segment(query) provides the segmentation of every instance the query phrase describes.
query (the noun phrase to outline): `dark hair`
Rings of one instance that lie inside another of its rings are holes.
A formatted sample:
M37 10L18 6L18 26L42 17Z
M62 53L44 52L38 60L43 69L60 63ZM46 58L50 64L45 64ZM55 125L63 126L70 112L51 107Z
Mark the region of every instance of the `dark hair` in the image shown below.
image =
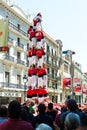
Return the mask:
M21 106L19 102L15 100L13 101L12 101L9 103L8 110L9 117L13 119L19 119L21 115Z
M28 114L27 110L22 107L21 110L21 119L25 121L29 121Z
M7 107L3 106L1 106L0 109L0 117L7 117L7 109L8 111Z
M67 106L70 110L71 111L75 111L78 107L78 106L75 100L73 99L68 99L66 102Z
M48 103L48 107L51 111L53 108L53 103Z
M46 109L46 106L42 103L40 103L38 107L39 114L40 113L44 113Z

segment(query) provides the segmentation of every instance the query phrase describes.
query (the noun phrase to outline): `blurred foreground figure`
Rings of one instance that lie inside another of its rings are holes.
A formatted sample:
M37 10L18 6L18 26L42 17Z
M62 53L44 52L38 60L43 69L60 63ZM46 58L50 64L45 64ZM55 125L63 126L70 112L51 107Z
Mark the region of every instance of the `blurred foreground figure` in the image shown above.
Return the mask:
M7 117L7 110L8 110L5 106L1 106L0 109L0 123L1 123L5 122L8 118Z
M32 124L28 122L21 120L21 106L19 102L15 100L15 101L10 102L9 106L8 107L8 115L9 119L3 123L0 124L0 130L33 130Z
M38 126L35 130L53 130L50 126L44 123L43 123L39 125Z
M65 129L66 130L75 130L80 127L81 123L79 115L75 113L71 112L69 113L68 113L65 119L64 125Z

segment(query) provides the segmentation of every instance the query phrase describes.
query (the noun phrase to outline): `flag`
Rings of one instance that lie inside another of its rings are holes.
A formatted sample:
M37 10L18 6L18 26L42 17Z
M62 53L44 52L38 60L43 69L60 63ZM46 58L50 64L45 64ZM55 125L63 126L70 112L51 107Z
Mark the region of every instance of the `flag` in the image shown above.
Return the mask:
M5 19L0 19L0 52L6 52L8 49L8 19L7 18Z

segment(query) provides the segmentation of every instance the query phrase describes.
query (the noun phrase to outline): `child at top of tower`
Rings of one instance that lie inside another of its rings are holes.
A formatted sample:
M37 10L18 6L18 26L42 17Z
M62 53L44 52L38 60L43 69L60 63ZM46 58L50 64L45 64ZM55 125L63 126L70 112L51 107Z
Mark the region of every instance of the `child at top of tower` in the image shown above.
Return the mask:
M41 13L38 13L34 19L33 20L33 25L35 26L33 26L36 32L37 31L42 31L42 24L41 26L42 17Z
M39 13L35 16L37 17L34 17L33 22L34 26L36 26L38 22L41 22L42 21L42 17L41 13Z

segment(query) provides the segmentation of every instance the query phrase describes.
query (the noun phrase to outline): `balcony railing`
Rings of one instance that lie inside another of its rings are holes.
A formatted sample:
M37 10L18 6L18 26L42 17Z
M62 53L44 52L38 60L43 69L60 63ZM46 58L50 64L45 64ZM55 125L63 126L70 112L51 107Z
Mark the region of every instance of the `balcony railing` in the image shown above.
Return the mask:
M24 49L24 45L20 43L18 43L18 45L19 47Z
M16 89L24 89L24 85L14 84L10 83L0 82L0 89L3 88L8 88L13 89L11 88Z
M24 49L24 45L20 43L17 43L17 41L15 46L17 46L23 49ZM10 37L8 37L8 41L12 43L13 45L14 43L14 39L13 39Z
M25 65L25 62L19 59L17 59L17 64L20 64Z
M8 55L4 55L3 59L4 59L14 62L14 57Z
M11 56L7 55L5 55L4 54L3 59L8 60L11 62L13 62L17 64L20 64L25 66L25 62L19 59L14 60L16 59L15 58Z
M27 37L28 37L27 33L20 29L18 29L18 27L13 24L14 23L9 22L9 26L21 33L23 35Z

